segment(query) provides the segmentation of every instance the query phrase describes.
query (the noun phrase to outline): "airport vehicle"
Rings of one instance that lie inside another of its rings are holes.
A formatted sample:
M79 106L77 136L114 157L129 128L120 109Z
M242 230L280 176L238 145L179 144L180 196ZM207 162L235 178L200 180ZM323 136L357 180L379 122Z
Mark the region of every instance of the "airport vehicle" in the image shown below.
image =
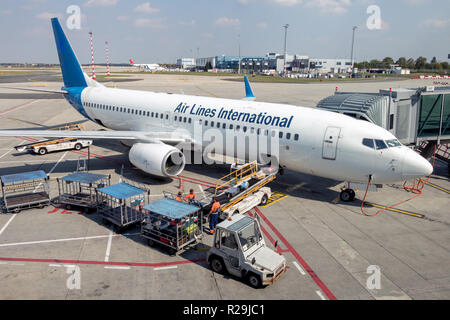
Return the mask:
M221 216L223 220L225 215L228 217L240 213L244 213L250 210L259 205L263 205L267 203L271 195L271 189L268 187L261 187L258 191L246 197L239 202L233 205L222 211Z
M36 208L34 207L42 208L50 204L50 197L49 178L46 173L41 170L34 171L0 176L2 190L3 210L6 212L11 212L18 213L23 209Z
M252 287L257 288L263 285L273 284L277 280L286 272L286 259L281 255L266 246L260 227L259 222L254 218L240 214L236 214L229 220L225 220L217 225L214 237L213 245L207 254L207 259L213 271L220 273L228 273L232 275L246 279Z
M112 88L108 88L85 75L56 17L52 22L64 83L62 90L26 89L30 90L60 93L85 117L111 130L107 131L55 132L44 130L1 130L0 136L76 137L76 138L121 140L130 146L129 159L134 166L150 174L163 177L173 177L179 175L185 167L186 159L181 150L204 149L215 149L216 153L262 163L269 163L283 168L331 179L353 183L367 184L370 179L374 185L378 185L429 176L433 170L432 166L427 160L399 142L391 132L371 123L329 111L279 104L184 95L148 92ZM347 200L352 200L355 194L345 189L350 196Z
M73 206L85 208L84 209L86 213L98 206L97 192L96 189L105 187L110 185L111 176L109 175L98 174L86 172L75 172L61 178L57 178L58 188L58 193L59 195L54 201L60 204L64 204L67 210L70 210Z
M146 238L150 246L156 245L157 243L166 247L171 255L175 254L176 252L189 246L198 243L202 237L202 210L197 206L178 201L168 198L164 198L157 201L152 202L142 208L147 212L141 224L141 235Z
M150 191L145 190L127 183L122 182L117 184L108 186L102 188L96 189L97 193L97 212L102 218L102 222L107 225L112 223L115 232L119 233L128 227L140 223L144 217L144 212L143 208L145 204L149 202Z
M61 138L61 139L41 141L41 142L16 147L16 150L23 151L27 149L35 153L40 155L44 155L50 152L68 150L80 150L91 145L93 141L88 139L66 138Z
M152 72L161 71L166 70L158 64L137 64L131 59L129 59L130 64L135 67L137 67L140 69L141 69Z

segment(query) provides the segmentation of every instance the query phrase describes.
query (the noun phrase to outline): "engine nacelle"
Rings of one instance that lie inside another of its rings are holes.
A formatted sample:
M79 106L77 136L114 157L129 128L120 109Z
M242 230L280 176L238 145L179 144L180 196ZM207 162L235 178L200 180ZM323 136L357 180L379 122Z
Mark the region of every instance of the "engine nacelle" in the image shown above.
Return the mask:
M132 164L141 170L150 174L163 177L169 177L176 176L182 172L185 166L185 158L182 152L178 149L172 146L160 143L159 144L145 143L135 143L132 147L129 153L129 159Z

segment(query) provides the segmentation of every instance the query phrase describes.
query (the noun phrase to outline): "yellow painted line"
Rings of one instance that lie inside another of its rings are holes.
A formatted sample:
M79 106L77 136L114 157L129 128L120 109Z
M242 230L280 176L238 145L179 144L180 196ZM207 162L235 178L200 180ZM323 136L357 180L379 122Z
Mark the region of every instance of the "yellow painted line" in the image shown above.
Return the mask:
M289 196L281 193L275 193L268 199L268 203L265 205L260 207L267 207Z
M339 196L336 198L332 201L330 201L334 204L337 204L340 200L340 196Z
M33 84L28 87L46 87L49 85L47 84Z
M390 211L412 216L420 218L424 218L425 217L424 215L411 212L394 208L389 208L385 206L380 205L368 202L365 203L374 207L381 208Z
M429 182L426 182L424 183L432 187L445 192L449 194L450 194L450 190L444 188Z

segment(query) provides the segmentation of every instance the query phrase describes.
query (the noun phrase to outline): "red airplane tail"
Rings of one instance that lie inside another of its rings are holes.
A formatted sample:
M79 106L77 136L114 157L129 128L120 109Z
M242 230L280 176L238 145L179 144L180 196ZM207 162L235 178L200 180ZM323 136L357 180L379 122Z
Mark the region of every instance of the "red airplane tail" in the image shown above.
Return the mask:
M130 64L132 64L132 65L136 63L131 59L129 59Z

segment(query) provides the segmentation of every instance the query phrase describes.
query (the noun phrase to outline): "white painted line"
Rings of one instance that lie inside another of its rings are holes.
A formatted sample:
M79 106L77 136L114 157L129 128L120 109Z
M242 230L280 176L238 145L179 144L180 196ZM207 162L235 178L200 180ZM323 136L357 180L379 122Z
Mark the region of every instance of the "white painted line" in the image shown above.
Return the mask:
M306 275L305 271L303 270L299 264L295 261L293 263L295 266L299 271L302 275Z
M108 269L112 269L125 270L129 270L130 268L131 267L123 266L124 267L120 266L106 266L103 268Z
M15 214L11 216L11 217L3 227L0 231L0 235L2 234L11 222L17 215L18 214Z
M14 148L10 148L12 149L8 149L10 150L8 151L2 155L1 154L0 159L2 158L14 150L16 149ZM22 141L19 145L19 146L23 144L25 141Z
M110 252L111 250L111 246L113 233L111 230L108 238L108 241L106 251L105 257L104 261L107 262L109 261Z
M327 300L324 295L323 295L321 291L317 290L316 292L319 297L323 300Z
M52 168L47 174L48 175L50 175L57 166L66 155L68 152L67 150L59 159ZM37 187L36 185L35 191L34 189L33 193L37 192L38 188L43 184L41 182Z
M178 266L168 266L166 267L157 267L152 270L156 270L155 271L161 270L174 269L178 268Z
M50 267L62 267L62 265L54 264L49 264Z
M0 264L8 264L8 262L6 262L0 261Z
M34 241L15 243L10 243L0 244L0 247L16 246L21 245L37 244L46 243L61 242L68 241L85 240L94 239L107 238L111 236L109 235L104 235L100 236L94 236L75 238L70 238L62 239L48 240ZM123 234L124 236L127 235L133 235L138 233L133 233L135 234ZM120 236L118 233L117 235L113 235L114 237L116 236Z
M19 266L23 266L26 264L22 263L10 263L10 265Z

